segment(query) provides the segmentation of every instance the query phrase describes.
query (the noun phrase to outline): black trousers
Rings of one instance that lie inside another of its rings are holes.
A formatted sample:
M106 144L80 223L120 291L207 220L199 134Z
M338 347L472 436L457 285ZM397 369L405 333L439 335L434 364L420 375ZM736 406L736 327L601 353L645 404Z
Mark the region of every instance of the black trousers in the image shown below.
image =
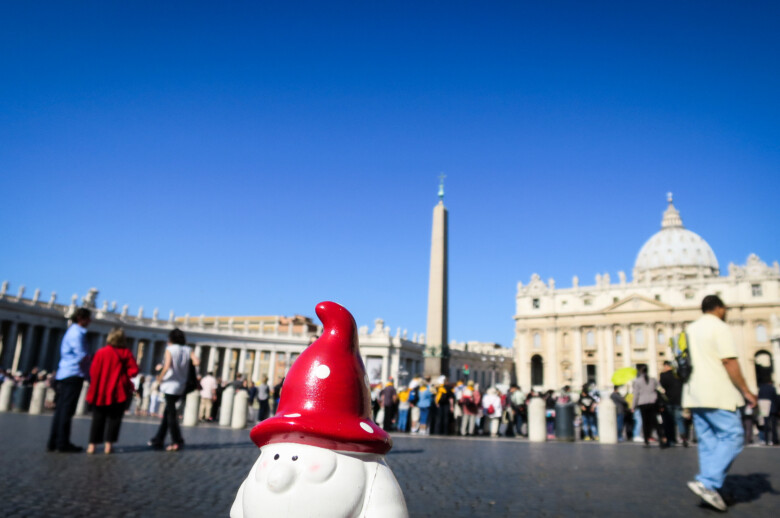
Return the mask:
M95 444L104 442L104 435L106 442L115 443L118 439L121 423L126 406L125 402L106 406L94 406L89 442Z
M658 437L659 443L664 441L665 436L661 424L658 423L657 417L658 413L656 404L647 404L643 405L638 405L642 418L642 423L644 438L644 442L648 444L654 429L656 430Z
M57 400L49 438L47 446L49 450L60 449L64 449L70 445L70 438L72 418L75 413L84 380L84 379L78 376L73 376L65 379L57 381Z
M259 411L258 420L263 421L269 417L270 410L269 399L259 400Z
M162 420L157 432L152 441L160 445L164 444L165 438L170 429L172 443L182 445L184 441L181 434L176 407L176 403L183 396L164 394L166 406Z

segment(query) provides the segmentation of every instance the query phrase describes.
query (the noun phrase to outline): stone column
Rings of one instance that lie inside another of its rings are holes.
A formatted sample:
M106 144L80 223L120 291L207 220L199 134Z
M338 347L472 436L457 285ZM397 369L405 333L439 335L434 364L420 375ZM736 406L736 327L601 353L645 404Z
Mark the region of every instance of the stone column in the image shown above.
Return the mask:
M15 372L21 368L21 360L22 352L25 348L25 344L29 343L29 339L33 325L27 325L26 329L22 332L17 331L15 341L12 348L13 353L11 367L11 371Z
M235 390L232 385L228 385L223 391L222 395L222 399L219 412L219 426L229 426L232 418L233 404L235 394Z
M3 339L4 344L3 345L2 355L0 355L0 366L10 368L13 360L13 355L14 355L17 342L18 328L18 323L12 320L7 335Z
M599 403L597 416L599 437L600 442L604 444L616 444L618 441L617 431L616 406L609 396L604 396Z
M391 363L390 374L394 379L397 387L399 386L400 380L398 379L399 375L400 367L400 350L395 347L389 347L388 350L389 354L392 354ZM454 379L449 381L455 381Z
M19 363L19 370L21 370L25 373L27 373L31 370L34 357L35 349L37 344L34 343L35 331L35 324L29 323L25 332L22 344L22 346Z
M9 378L6 378L0 387L0 412L6 412L10 411L11 407L11 403L14 386L14 381Z
M516 341L517 347L515 357L515 366L518 385L526 390L530 388L530 381L528 365L529 362L526 341L528 331L524 329L518 331Z
M275 349L270 352L268 372L269 384L272 388L277 382L275 375L276 353Z
M605 388L611 391L611 377L615 370L614 330L614 329L611 325L605 328L606 350L606 355L607 357L605 378L606 376L606 383Z
M546 421L546 411L544 399L537 397L535 397L530 399L528 406L528 437L530 442L545 442L547 438Z
M550 389L555 390L559 388L558 379L559 364L557 360L557 350L556 329L555 327L544 330L545 335L545 343L547 351L546 356L549 360L545 370L545 385Z
M596 382L599 388L604 388L608 382L606 350L606 334L608 330L604 325L596 326L595 335L597 351L596 350L597 358L597 373Z
M239 352L238 361L236 368L236 374L241 373L239 374L245 375L246 368L245 368L247 349L244 347L242 347Z
M382 379L382 383L384 383L388 380L389 374L389 360L388 355L389 353L386 349L382 357L382 369L381 373Z
M623 365L626 367L632 366L631 347L630 345L631 341L630 331L628 327L624 325L620 327L622 339L623 359Z
M214 373L216 368L216 362L218 358L219 352L215 346L211 345L212 346L208 346L208 355L207 368L207 372L211 372Z
M182 424L182 426L189 427L197 426L198 422L198 416L200 399L199 390L194 390L186 395L184 413Z
M42 413L44 408L46 386L46 382L36 382L33 387L32 397L30 405L29 412L32 415L37 415Z
M222 372L221 377L223 381L229 380L230 375L230 365L232 358L232 354L233 348L226 347L225 349L223 365L222 366Z
M261 361L260 357L261 355L261 351L257 350L255 352L253 368L252 375L252 381L260 381L261 375L260 369Z
M89 382L85 381L82 386L77 405L75 415L82 416L86 415L86 397L89 387Z
M572 329L572 333L574 337L574 355L575 359L573 376L575 387L581 387L584 383L582 337L582 332L581 328L577 327Z
M649 359L648 364L648 372L651 377L658 378L658 368L657 353L656 340L654 334L653 327L645 324L642 328L644 332Z
M51 327L43 326L43 332L41 337L40 354L38 360L38 366L46 370L51 370L50 366L46 365L50 350L51 332Z
M247 419L248 397L247 391L243 390L238 390L233 399L233 404L231 420L230 424L232 429L242 429L246 427Z

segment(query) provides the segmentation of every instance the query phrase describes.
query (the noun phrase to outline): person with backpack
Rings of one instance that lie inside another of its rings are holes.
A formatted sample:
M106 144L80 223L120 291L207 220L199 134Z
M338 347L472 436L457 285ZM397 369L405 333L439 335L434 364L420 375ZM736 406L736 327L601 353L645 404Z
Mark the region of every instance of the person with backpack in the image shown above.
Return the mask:
M166 451L178 451L183 448L184 442L179 425L176 407L177 402L185 395L190 365L197 366L199 362L192 349L187 345L184 333L180 329L176 328L170 332L162 369L158 377L160 384L160 391L165 397L165 408L161 423L156 434L147 444L154 449L163 449L166 435L170 431L172 443L165 447Z

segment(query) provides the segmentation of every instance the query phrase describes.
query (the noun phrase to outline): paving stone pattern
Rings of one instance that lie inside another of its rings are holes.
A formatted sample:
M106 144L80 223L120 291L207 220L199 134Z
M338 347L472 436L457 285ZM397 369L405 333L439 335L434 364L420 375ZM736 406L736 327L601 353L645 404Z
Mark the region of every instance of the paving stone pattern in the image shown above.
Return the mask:
M387 459L401 485L412 517L494 517L647 516L682 517L713 516L718 513L702 507L684 485L696 470L696 448L646 449L632 443L608 446L591 443L558 443L534 444L514 439L444 438L394 435L395 446ZM125 420L115 455L56 454L44 452L51 419L50 415L0 414L0 517L226 517L238 487L255 461L258 449L248 440L248 430L236 431L209 426L183 429L187 447L180 453L150 451L144 444L157 428L154 420ZM729 515L755 518L776 516L780 498L774 488L780 488L780 448L747 448L734 464L726 488L734 500ZM73 425L73 442L85 445L90 419L77 418Z

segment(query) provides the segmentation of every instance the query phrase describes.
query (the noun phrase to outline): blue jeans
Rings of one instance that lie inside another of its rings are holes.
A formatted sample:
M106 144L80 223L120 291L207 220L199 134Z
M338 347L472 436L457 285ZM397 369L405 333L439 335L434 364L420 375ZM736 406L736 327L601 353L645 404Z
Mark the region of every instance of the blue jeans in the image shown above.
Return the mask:
M699 473L696 477L707 489L716 490L722 487L728 470L736 456L743 450L743 429L739 412L719 409L701 408L692 409L694 426L698 437Z
M617 433L618 441L623 441L624 420L624 416L623 413L618 413L617 416Z
M643 426L641 413L638 408L633 411L634 422L633 437L636 438L642 436L642 428Z
M398 422L397 427L398 431L403 432L407 432L407 425L409 410L408 408L404 409L399 409Z
M596 423L596 416L593 414L588 414L582 413L582 423L584 435L589 437L593 440L598 434Z

